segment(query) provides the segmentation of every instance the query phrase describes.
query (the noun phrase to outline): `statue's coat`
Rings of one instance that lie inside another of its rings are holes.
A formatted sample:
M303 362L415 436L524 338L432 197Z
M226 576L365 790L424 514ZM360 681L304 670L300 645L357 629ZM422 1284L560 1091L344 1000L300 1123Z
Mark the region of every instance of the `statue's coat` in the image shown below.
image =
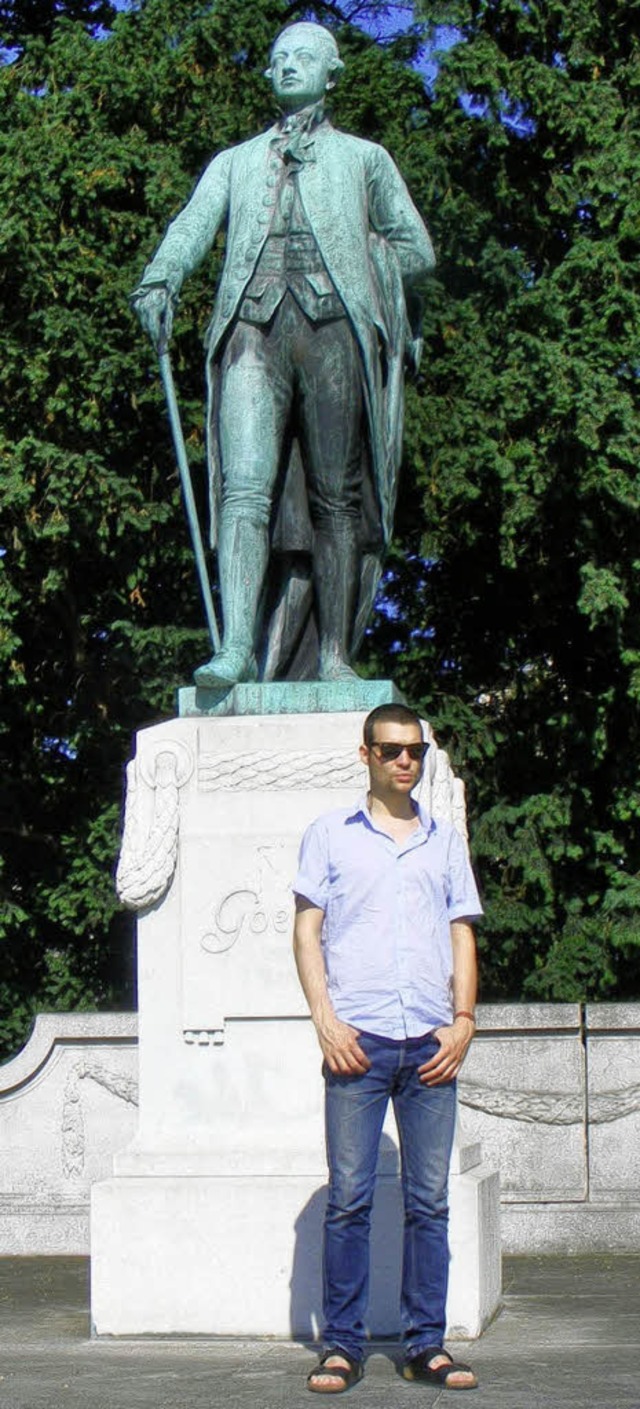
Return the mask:
M327 270L343 302L361 350L371 459L383 543L390 537L401 451L403 404L403 369L406 340L419 332L409 327L406 298L419 290L435 259L427 230L392 159L381 146L336 130L325 119L314 131L308 157L298 173L300 197ZM227 225L226 258L207 335L207 356L210 405L215 398L216 352L236 314L268 234L275 201L271 143L281 130L276 127L215 157L205 171L187 205L173 221L143 277L141 289L162 283L176 296L185 278L199 266L222 226ZM219 483L215 419L209 410L211 479L214 515Z

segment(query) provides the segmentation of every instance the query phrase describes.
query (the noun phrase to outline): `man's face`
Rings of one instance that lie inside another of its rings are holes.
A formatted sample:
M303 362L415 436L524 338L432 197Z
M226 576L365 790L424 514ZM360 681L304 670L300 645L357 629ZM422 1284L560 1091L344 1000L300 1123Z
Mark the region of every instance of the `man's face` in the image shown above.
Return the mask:
M374 728L374 741L369 749L362 745L360 751L361 758L369 768L371 793L375 797L408 795L420 780L424 758L413 759L407 751L407 745L420 746L424 742L419 724L398 724L391 722L377 723ZM384 761L382 745L400 745L404 746L396 758Z
M278 38L272 51L270 65L271 80L278 102L285 111L295 112L318 101L323 97L332 69L333 61L330 47L321 35L316 36L306 28L293 26Z

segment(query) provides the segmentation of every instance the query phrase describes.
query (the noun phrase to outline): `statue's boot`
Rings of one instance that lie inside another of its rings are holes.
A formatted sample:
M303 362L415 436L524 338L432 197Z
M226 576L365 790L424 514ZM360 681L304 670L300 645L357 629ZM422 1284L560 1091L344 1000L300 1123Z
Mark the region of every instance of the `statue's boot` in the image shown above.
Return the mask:
M349 526L332 527L332 532L322 529L316 531L314 553L314 583L318 615L319 647L319 664L318 679L325 681L352 681L359 678L349 663L350 646L359 581L360 557L355 531Z
M194 680L197 687L221 690L238 683L256 681L258 674L255 647L256 615L268 560L268 528L245 515L231 515L223 511L218 548L218 561L224 624L224 639L220 650L208 661L194 671Z

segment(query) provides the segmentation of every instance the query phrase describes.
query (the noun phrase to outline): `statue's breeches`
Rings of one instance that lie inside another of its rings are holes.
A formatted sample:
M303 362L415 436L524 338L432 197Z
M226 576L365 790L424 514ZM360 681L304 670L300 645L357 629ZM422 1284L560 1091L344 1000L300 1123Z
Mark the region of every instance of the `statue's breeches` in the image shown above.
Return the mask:
M288 457L292 436L298 436L302 453L311 518L315 528L338 530L345 521L357 520L361 511L363 408L361 357L347 317L314 323L302 311L288 292L268 325L237 321L222 349L220 364L219 436L223 514L241 511L265 525L269 522L275 486Z

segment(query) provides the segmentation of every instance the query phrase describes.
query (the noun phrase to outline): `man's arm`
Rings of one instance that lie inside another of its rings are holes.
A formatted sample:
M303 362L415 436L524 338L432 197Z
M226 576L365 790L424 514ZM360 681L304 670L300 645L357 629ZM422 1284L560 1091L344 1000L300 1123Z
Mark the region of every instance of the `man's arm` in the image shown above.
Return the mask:
M370 1063L358 1043L358 1033L354 1028L338 1019L329 1000L321 943L324 912L302 896L297 896L294 932L294 954L299 977L310 1011L325 1060L333 1074L360 1074L368 1070Z
M468 1016L455 1017L451 1025L437 1029L434 1034L440 1044L439 1050L430 1061L419 1068L419 1079L427 1085L438 1085L453 1080L458 1074L475 1031L475 1023ZM470 1013L474 1011L477 993L477 962L475 936L471 924L462 918L451 923L451 936L453 960L453 980L454 1014L460 1012Z

